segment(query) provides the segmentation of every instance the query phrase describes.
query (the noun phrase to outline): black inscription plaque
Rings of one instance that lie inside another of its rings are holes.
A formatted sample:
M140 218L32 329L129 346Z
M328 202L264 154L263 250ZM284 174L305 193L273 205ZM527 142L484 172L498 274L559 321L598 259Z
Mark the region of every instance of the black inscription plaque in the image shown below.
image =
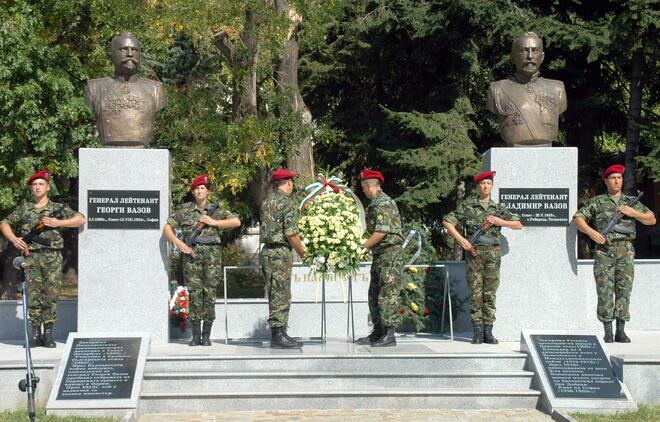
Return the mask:
M532 341L539 354L541 362L556 398L593 398L597 399L621 397L621 388L609 361L596 337L592 335L531 335Z
M104 190L88 190L88 199L87 217L89 229L160 229L160 214L159 191L126 191Z
M74 338L56 400L86 400L109 399L130 399L133 386L141 341L140 337L123 338Z
M499 188L499 203L505 207L510 211L520 216L521 222L526 226L565 226L569 224L569 189L551 189L537 188L533 189L507 188Z

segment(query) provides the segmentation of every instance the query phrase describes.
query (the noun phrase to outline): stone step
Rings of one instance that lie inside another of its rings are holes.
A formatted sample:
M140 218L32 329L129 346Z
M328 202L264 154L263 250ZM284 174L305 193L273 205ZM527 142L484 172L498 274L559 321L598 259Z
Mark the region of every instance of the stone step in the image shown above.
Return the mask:
M201 391L254 392L264 392L281 390L318 391L390 389L403 390L432 390L444 388L457 388L496 389L517 390L530 388L533 373L524 371L498 372L382 372L334 372L301 371L297 372L167 372L145 374L142 388L143 392L156 393L160 391L177 392Z
M339 409L343 408L362 409L496 409L535 408L540 397L540 392L527 389L514 390L470 389L394 390L381 389L363 390L261 392L223 392L207 391L203 392L199 391L142 393L140 397L139 413L169 413L212 412L231 410L281 410L304 409Z
M381 371L387 367L390 371L399 373L412 372L419 373L431 370L438 372L463 371L477 372L482 371L521 371L525 365L526 353L506 353L423 354L335 355L254 355L250 356L214 355L148 356L144 374L167 372L239 372L289 371L360 372Z

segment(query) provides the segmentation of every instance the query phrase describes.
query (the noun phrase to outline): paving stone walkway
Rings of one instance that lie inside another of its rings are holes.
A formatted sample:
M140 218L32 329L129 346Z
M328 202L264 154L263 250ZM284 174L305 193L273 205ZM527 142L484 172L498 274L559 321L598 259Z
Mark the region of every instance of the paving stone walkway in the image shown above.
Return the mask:
M339 410L310 410L288 411L238 411L218 413L184 414L162 414L142 415L138 418L138 422L218 422L222 421L243 422L260 422L283 421L310 422L347 422L351 421L370 422L398 422L403 421L430 422L545 422L552 421L551 417L537 410L529 409L487 410L392 410L386 409L364 410L341 409Z

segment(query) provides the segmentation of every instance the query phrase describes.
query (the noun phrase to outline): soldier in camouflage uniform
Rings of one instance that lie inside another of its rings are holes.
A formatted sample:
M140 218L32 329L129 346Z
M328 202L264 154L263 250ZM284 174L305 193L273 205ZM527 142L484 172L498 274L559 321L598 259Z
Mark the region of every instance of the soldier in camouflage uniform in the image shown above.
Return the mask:
M0 223L0 232L18 249L25 255L29 270L28 313L32 328L31 347L42 346L50 348L56 347L52 334L53 326L56 320L58 292L62 283L62 260L63 239L60 232L64 228L77 228L86 222L83 215L72 210L67 205L50 201L49 197L51 172L43 170L32 175L27 182L32 192L33 201L21 204ZM28 243L21 238L40 224L43 231ZM14 235L15 228L19 236Z
M168 220L164 228L164 235L183 253L182 262L184 279L189 291L189 304L190 318L192 325L192 337L189 346L211 346L210 336L215 316L216 289L222 277L221 258L221 230L239 227L241 223L238 217L227 210L222 205L208 201L210 180L208 175L204 174L196 178L192 183L190 188L194 201L182 204ZM174 230L183 232L184 239L189 239L196 226L203 227L193 246L189 246L175 235Z
M493 337L492 330L496 313L496 294L500 282L499 278L501 258L500 241L501 226L516 230L523 229L519 217L493 201L490 196L495 172L481 172L473 178L478 187L478 197L468 198L453 212L444 217L443 225L459 244L470 253L466 253L466 264L467 282L471 295L471 316L474 332L472 343L477 344L485 343L492 344L498 344L497 339ZM463 225L465 231L469 237L483 225L486 220L490 226L473 246L456 228L459 223Z
M639 202L632 206L627 205L635 198L622 193L623 175L625 168L621 165L612 165L603 174L603 179L609 193L594 197L575 213L573 220L579 230L589 236L597 244L594 253L594 275L598 296L597 317L603 323L605 332L604 341L610 343L614 340L623 343L631 342L624 330L625 322L630 320L629 305L634 273L634 247L632 243L636 235L635 219L646 225L654 225L656 221L655 216L649 209ZM624 217L605 238L601 232L618 212ZM612 322L616 318L616 334L613 338Z
M292 247L301 258L305 259L305 250L300 238L297 223L299 216L298 209L291 198L293 187L293 178L297 175L285 169L277 169L271 175L271 183L274 189L266 198L261 205L260 214L260 240L264 244L260 256L260 264L266 285L266 289L269 301L269 314L268 323L271 328L271 348L301 348L302 344L289 336L286 331L291 301L291 277L293 262Z
M401 322L400 303L400 293L403 287L403 267L402 246L403 240L400 217L397 205L392 199L381 190L384 179L381 173L373 170L366 169L361 172L361 186L366 197L371 200L366 210L366 223L369 236L362 247L371 250L373 255L370 284L368 294L368 301L370 313L374 327L373 331L369 336L358 339L357 344L369 344L374 347L396 346L395 328Z

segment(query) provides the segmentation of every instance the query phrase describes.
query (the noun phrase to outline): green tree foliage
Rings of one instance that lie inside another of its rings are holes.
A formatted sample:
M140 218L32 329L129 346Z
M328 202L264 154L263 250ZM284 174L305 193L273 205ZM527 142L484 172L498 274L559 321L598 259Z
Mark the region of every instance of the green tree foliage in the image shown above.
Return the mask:
M80 30L83 37L86 29L81 22L70 23L73 11L53 6L40 8L38 2L15 1L0 8L0 47L5 54L0 66L0 162L0 212L5 212L16 205L18 201L29 194L24 187L26 178L35 171L42 168L49 169L58 176L53 193L68 196L69 179L77 176L77 148L90 143L92 131L90 115L81 97L83 82L87 78L81 66L81 56L72 43L74 35L69 31Z

